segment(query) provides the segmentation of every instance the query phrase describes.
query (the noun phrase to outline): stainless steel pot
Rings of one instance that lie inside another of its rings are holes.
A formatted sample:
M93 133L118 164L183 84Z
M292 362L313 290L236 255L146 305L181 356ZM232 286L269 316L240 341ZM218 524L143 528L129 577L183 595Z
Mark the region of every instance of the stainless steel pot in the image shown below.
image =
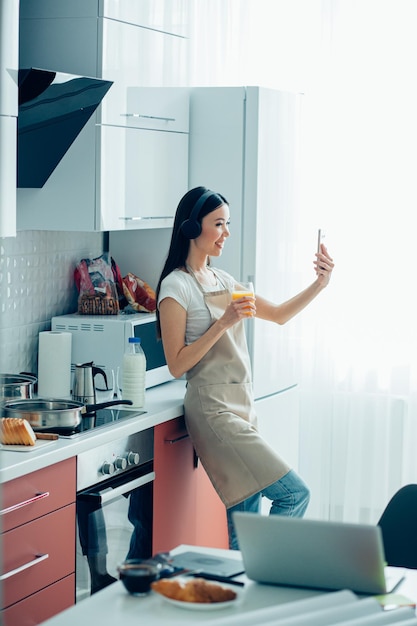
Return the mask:
M0 373L0 402L10 399L25 399L32 398L37 379L36 377L28 374L6 374Z
M55 399L29 399L17 401L8 401L3 404L3 412L6 417L10 417L26 419L35 431L38 430L59 429L74 430L80 425L83 415L88 415L100 409L121 404L131 405L133 401L127 400L117 400L88 405L75 401Z

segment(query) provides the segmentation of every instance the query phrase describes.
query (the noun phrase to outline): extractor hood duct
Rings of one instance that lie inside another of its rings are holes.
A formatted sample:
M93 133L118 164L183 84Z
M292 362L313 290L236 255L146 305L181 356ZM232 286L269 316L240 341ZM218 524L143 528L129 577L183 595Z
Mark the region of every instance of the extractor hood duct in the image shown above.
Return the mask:
M45 183L94 112L113 83L109 81L34 68L19 69L19 97L17 145L17 188L42 188Z

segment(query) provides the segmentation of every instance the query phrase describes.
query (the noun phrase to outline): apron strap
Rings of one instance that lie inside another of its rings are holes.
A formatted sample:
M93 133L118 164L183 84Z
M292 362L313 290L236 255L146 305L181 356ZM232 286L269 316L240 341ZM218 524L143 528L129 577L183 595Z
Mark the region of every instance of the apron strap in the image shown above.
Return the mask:
M194 272L191 267L186 264L186 269L189 274L193 277L203 295L218 295L222 294L226 292L230 293L230 291L220 276L216 273L214 269L210 268L222 288L217 290L209 291L205 290L203 286L196 277Z

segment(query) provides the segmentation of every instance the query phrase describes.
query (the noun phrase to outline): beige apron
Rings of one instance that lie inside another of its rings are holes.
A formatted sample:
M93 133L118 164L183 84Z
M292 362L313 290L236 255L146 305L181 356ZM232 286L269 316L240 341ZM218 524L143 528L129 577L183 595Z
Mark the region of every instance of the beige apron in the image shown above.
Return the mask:
M199 362L187 374L187 389L184 401L186 425L196 451L219 496L227 507L231 507L275 482L289 471L289 467L259 435L253 399L250 363L243 320L228 330ZM214 292L206 292L189 269L203 295L213 322L221 317L231 300L231 292L224 287Z

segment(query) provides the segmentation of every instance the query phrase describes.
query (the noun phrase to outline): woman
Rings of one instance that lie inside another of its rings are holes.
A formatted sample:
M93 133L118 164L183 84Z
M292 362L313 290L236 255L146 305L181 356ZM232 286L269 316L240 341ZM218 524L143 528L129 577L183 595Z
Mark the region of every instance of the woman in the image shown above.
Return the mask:
M177 209L169 251L157 288L158 322L168 367L175 378L186 375L187 387L184 403L186 425L197 454L218 494L226 506L230 549L238 549L232 515L234 511L259 511L261 497L265 496L272 501L270 513L302 517L308 505L309 491L306 485L266 443L258 434L252 389L250 365L243 320L249 315L281 324L285 323L307 306L328 284L334 264L323 243L315 261L316 279L310 286L289 300L279 305L270 302L258 295L254 298L245 297L232 301L231 295L235 282L228 273L210 266L210 257L219 257L229 235L229 207L225 197L202 186L189 191L181 200Z

